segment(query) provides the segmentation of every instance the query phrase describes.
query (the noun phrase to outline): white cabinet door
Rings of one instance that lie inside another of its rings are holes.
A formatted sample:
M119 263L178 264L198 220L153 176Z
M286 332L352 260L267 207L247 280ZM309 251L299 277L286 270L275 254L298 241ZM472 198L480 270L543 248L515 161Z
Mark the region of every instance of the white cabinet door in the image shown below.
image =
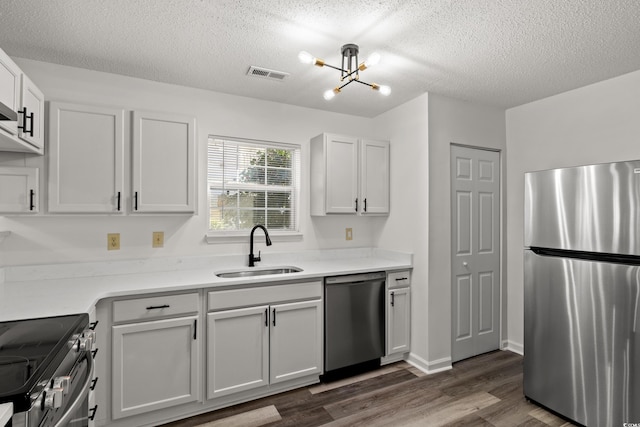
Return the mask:
M132 212L149 213L169 212L184 213L195 213L195 118L163 113L135 111L133 115L132 190Z
M326 135L326 213L342 213L353 214L357 213L358 183L358 177L357 173L358 167L358 140L354 138L337 135Z
M404 353L410 351L410 288L400 288L398 289L392 289L388 291L387 300L387 355L398 353Z
M266 385L269 379L269 323L268 305L208 313L207 318L207 398L209 399Z
M361 140L360 151L360 181L361 185L360 192L362 201L359 208L361 214L389 214L389 190L390 176L389 141Z
M0 167L0 213L36 213L39 211L38 168L16 167Z
M197 315L193 316L122 325L112 327L113 342L112 351L112 418L116 419L198 400L199 382L197 332Z
M21 99L21 111L18 115L19 131L18 137L34 146L40 154L44 154L44 104L45 102L43 93L35 85L26 75L22 74Z
M310 213L314 216L323 216L329 214L385 215L389 214L390 198L389 190L390 186L390 141L379 141L325 133L312 138L310 142Z
M0 49L0 102L4 103L9 108L16 112L19 108L20 102L20 86L21 70L9 56L5 52ZM17 121L0 121L0 134L7 136L17 136Z
M118 213L124 211L123 177L124 165L124 110L120 109L55 102L51 102L49 116L49 212L62 213Z
M271 317L270 321L271 337L270 360L270 383L275 383L322 372L322 300L309 301L275 305L270 306Z

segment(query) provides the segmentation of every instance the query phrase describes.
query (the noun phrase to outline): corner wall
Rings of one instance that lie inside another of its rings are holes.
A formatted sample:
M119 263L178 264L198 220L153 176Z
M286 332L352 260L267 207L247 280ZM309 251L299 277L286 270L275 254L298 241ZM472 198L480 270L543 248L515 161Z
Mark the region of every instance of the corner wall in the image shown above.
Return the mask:
M459 100L431 94L429 100L429 192L430 196L429 211L429 265L438 267L429 270L428 321L429 350L428 361L435 371L451 366L452 314L451 287L451 232L450 169L450 145L456 144L500 150L501 154L502 182L501 191L503 207L505 203L505 180L506 159L505 112L501 109L474 104ZM505 248L504 207L501 212L502 258L502 270L506 271L507 260ZM504 296L507 288L507 281L502 273L502 311L506 314L505 300ZM507 322L502 315L502 335L506 336Z
M523 273L524 193L524 172L597 163L640 159L640 70L625 75L507 110L506 115L508 179L507 206L507 248L509 255L507 278L509 285L508 303L509 345L515 348L524 349L523 332Z

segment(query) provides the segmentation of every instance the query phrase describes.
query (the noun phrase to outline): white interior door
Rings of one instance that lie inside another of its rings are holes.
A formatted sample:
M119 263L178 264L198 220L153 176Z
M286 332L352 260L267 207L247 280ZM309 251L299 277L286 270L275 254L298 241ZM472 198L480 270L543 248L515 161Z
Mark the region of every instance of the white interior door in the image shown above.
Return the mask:
M451 145L451 157L452 251L451 255L452 273L452 358L453 362L500 348L500 165L498 152Z

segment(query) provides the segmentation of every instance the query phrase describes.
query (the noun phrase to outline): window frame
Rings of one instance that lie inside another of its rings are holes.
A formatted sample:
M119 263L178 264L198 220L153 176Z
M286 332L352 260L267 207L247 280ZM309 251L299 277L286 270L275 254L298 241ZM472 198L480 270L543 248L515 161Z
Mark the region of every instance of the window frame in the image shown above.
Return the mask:
M250 230L211 230L211 184L209 180L210 171L209 156L209 148L212 140L222 140L241 145L244 144L263 149L280 149L293 150L295 157L292 161L292 185L290 190L293 196L292 214L295 225L295 230L268 229L271 241L289 241L302 240L302 234L300 230L300 211L301 207L300 198L302 153L302 144L285 143L266 140L258 140L236 137L217 135L208 135L207 140L206 182L207 200L207 231L205 237L205 241L210 244L242 242L247 241ZM247 184L238 186L240 190L255 187L257 184ZM265 192L270 190L266 184L262 187Z

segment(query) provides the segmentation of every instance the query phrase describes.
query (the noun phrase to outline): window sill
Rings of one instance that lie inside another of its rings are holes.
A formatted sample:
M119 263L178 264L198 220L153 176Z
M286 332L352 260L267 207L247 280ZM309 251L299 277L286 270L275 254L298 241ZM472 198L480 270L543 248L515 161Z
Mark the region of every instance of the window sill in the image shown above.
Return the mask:
M211 244L245 243L249 241L250 232L210 233L205 234L205 239L206 243ZM270 239L275 242L302 241L304 235L300 232L280 232L274 231L269 233ZM258 239L262 235L262 231L260 229L258 233ZM254 239L256 236L254 233Z

